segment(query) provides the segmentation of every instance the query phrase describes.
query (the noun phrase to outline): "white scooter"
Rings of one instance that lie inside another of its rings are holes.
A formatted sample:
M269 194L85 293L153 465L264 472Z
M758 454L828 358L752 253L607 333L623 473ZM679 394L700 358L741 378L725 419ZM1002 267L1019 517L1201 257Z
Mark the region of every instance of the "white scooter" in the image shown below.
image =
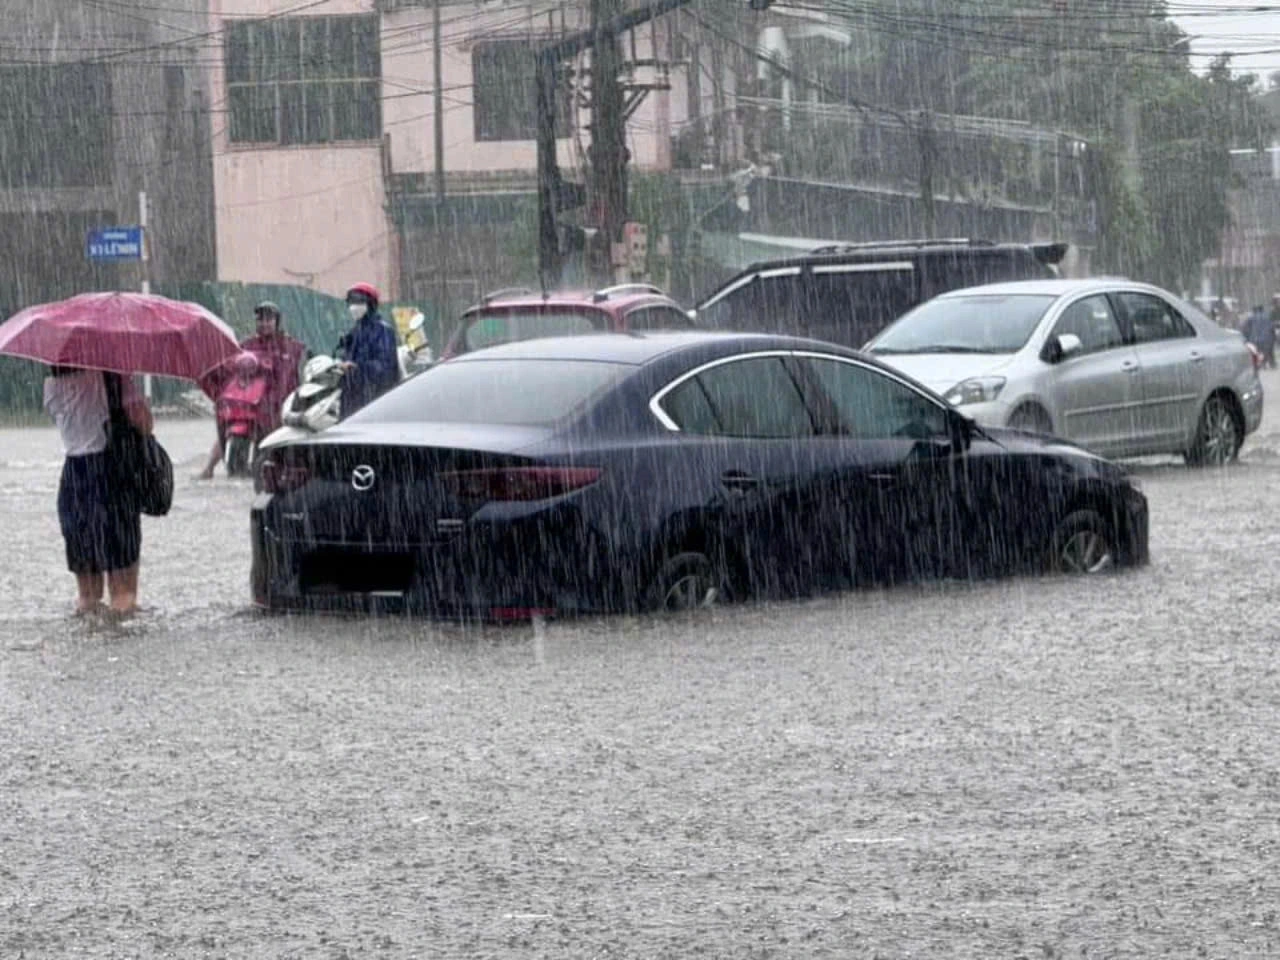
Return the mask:
M317 355L308 360L304 366L301 385L284 399L281 418L282 426L262 441L261 447L266 448L288 440L325 430L338 422L341 410L342 382L344 371L341 361L330 355ZM419 312L411 320L406 341L396 350L401 382L434 364L432 352L422 333L426 320Z

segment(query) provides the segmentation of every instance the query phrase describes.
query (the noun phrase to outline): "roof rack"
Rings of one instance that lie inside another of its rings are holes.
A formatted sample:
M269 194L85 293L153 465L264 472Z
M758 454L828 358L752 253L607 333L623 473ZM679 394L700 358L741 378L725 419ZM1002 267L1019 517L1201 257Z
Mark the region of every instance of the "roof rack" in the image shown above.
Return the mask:
M630 293L649 293L663 295L664 291L654 285L645 283L625 283L603 288L594 292L592 296L593 302L602 302L614 296Z
M488 304L496 300L516 296L528 295L536 293L533 289L526 287L512 287L508 288L503 288L484 294L481 299L483 304Z
M992 246L993 241L971 238L934 238L932 239L919 239L828 244L812 249L810 254L842 253L868 249L887 248L918 248L932 246Z

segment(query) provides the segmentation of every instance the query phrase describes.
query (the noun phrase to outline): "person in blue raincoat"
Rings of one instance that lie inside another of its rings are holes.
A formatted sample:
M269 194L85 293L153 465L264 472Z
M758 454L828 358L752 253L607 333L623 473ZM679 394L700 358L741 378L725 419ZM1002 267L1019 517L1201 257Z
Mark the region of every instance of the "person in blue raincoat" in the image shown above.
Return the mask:
M399 383L399 370L396 333L378 312L379 294L375 287L366 283L357 283L347 292L346 301L355 326L339 342L339 353L345 372L342 383L342 416L347 417Z

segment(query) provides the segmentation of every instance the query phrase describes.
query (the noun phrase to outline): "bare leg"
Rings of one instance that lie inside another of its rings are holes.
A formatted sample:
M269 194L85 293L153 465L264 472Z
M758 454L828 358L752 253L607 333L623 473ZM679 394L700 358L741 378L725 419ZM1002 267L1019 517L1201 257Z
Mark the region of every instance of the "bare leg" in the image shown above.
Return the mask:
M139 563L121 570L112 571L107 574L107 586L110 597L110 613L119 616L128 616L136 611L139 573Z
M102 598L104 586L104 576L100 573L95 574L76 574L78 597L76 612L78 616L96 612L102 605Z
M222 460L224 455L223 446L220 439L216 439L210 452L208 460L203 470L199 475L200 479L204 479L208 480L213 478L215 469Z

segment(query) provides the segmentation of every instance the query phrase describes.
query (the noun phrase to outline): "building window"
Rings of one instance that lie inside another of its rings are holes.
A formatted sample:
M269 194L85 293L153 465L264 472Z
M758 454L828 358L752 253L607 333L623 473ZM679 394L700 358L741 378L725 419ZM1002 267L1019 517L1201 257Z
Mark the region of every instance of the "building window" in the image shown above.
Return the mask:
M476 141L524 141L536 139L536 49L543 41L535 39L487 42L474 46L472 52L474 135ZM555 136L561 138L568 137L571 102L566 83L557 83Z
M107 185L114 180L111 75L106 64L72 63L55 65L0 68L0 186L8 188L37 187L59 188Z
M313 16L234 22L228 29L225 60L230 112L230 138L233 143L273 145L314 144L378 139L381 130L379 25L377 16Z

